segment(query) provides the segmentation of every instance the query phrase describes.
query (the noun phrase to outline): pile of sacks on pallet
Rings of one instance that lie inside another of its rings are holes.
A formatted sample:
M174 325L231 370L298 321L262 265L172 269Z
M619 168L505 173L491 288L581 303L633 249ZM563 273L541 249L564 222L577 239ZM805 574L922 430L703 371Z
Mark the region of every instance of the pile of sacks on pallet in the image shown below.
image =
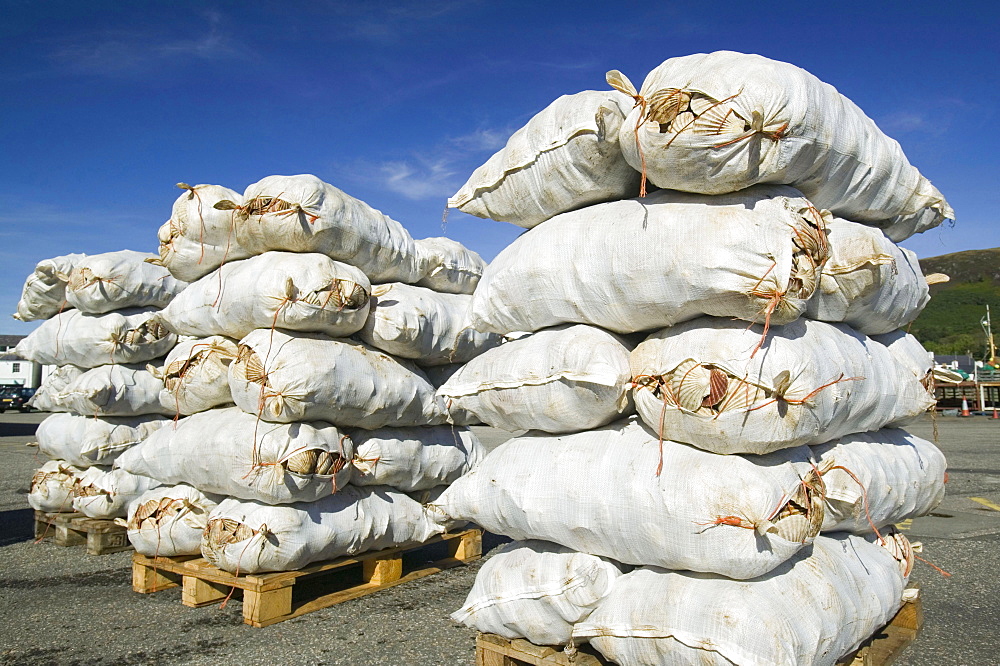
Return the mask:
M618 71L607 75L613 90L564 96L537 115L471 177L449 204L466 212L528 227L487 268L473 296L470 321L479 330L497 334L530 333L470 360L438 390L445 401L495 427L530 431L503 444L443 493L436 504L446 515L516 539L486 562L456 620L484 631L549 646L587 643L617 664L833 664L891 619L901 605L914 555L893 524L928 512L944 497L945 459L935 445L897 428L933 408L930 358L914 338L902 331L928 301L928 283L913 254L894 243L954 216L939 192L906 161L899 146L838 91L797 67L751 55L722 52L669 59L650 73L639 91Z
M175 203L170 220L159 229L160 252L141 265L182 288L136 328L123 325L114 352L138 332L155 331L164 342L155 352L126 362L148 361L143 367L127 366L152 387L156 425L115 449L114 473L146 481L148 492L127 497L127 511L119 514L137 551L150 556L201 555L224 570L246 573L295 569L314 561L389 547L416 544L457 525L426 506L446 486L479 462L482 447L460 414L449 420L429 375L445 378L459 365L500 342L500 335L476 332L465 325L470 296L486 264L477 254L446 238L414 240L400 224L314 176L272 176L250 186L244 194L214 185L188 186ZM28 359L54 363L48 349L87 348L99 362L121 361L63 324L48 322L22 342L17 351ZM59 394L50 377L40 394ZM52 325L59 331L58 341L45 336ZM126 393L141 383L136 380L120 389ZM53 483L38 481L38 494ZM40 398L35 407L53 409Z
M124 515L129 502L160 483L111 467L121 453L169 423L170 410L160 403L161 381L148 371L144 364L167 353L178 341L175 335L152 320L188 283L173 278L166 269L146 262L155 256L127 250L94 255L73 254L42 261L26 281L16 317L25 321L46 320L17 346L19 356L54 368L30 402L35 408L54 413L38 425L37 436L40 452L50 458L34 475L28 497L31 507L46 512L80 512L92 518L106 519Z

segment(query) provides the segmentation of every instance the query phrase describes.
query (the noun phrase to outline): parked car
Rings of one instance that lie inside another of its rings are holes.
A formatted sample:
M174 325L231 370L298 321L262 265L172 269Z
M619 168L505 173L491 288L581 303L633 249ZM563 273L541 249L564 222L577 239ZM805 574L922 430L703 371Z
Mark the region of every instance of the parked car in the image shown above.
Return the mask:
M0 413L4 412L8 409L16 409L22 412L28 412L33 409L26 402L35 394L36 389L17 386L0 388Z

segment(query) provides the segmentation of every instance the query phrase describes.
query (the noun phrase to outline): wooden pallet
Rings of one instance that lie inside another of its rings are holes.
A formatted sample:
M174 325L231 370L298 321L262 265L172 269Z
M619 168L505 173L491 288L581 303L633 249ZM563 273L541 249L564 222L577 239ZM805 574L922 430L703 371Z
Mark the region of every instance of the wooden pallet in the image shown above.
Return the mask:
M555 648L539 646L522 639L509 640L497 635L480 633L477 638L476 666L612 666L613 662L606 660L595 650L588 645L579 646L574 653ZM907 646L915 640L923 625L923 614L919 586L914 586L906 601L891 622L867 640L858 650L839 661L838 666L888 666L893 663Z
M37 541L52 535L54 544L62 546L86 545L86 552L91 555L104 555L133 549L127 537L127 530L110 519L94 519L77 512L67 513L49 513L36 510L34 516L35 521L34 532Z
M923 623L922 594L918 584L912 584L907 591L907 596L902 607L888 624L863 643L857 651L841 660L838 664L844 666L887 666L893 663L900 655L917 637L922 629Z
M149 558L136 552L133 556L133 591L146 594L182 585L182 604L191 607L200 607L220 602L235 588L242 590L244 622L255 627L263 627L430 575L480 558L482 550L482 530L472 529L453 534L439 535L419 545L405 548L392 548L313 564L296 571L237 576L219 569L198 556ZM320 595L310 594L310 582L317 584L334 573L341 573L355 565L360 567L362 583ZM404 574L404 556L440 543L447 546L447 556L434 562L421 564ZM298 596L307 598L293 599L293 588Z
M498 635L480 633L477 638L476 666L519 666L523 664L534 666L607 666L612 663L607 661L595 650L588 645L582 645L574 652L543 646L539 646L522 639L509 640Z

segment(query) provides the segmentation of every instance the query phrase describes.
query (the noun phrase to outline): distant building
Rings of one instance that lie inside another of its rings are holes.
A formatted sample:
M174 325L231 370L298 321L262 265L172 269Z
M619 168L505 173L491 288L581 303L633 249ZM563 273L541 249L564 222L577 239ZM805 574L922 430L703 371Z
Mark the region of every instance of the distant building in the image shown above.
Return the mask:
M14 353L14 348L26 336L18 335L0 335L0 386L23 386L29 388L37 388L41 383L43 376L47 376L50 367L26 360Z
M966 355L948 355L934 354L933 358L935 365L942 365L954 369L962 370L970 375L974 375L976 368L976 363L972 356Z

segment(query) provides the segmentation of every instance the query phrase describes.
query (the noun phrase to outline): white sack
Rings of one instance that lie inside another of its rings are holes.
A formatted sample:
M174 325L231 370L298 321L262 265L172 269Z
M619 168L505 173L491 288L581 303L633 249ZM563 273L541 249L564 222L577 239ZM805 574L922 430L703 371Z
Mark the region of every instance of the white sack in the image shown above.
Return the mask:
M817 282L826 247L822 216L796 191L786 186L762 186L743 192L713 197L666 191L656 192L645 198L601 204L558 216L514 240L486 269L473 297L471 322L478 330L502 333L535 330L565 322L588 323L621 333L649 330L707 314L764 322L769 316L771 324L791 322L803 312Z
M16 345L15 353L23 358L45 365L64 365L71 364L86 368L115 363L137 363L165 355L176 343L176 336L152 319L158 312L153 309L128 309L101 315L86 315L77 310L63 312L44 322Z
M626 160L659 187L710 194L734 192L759 183L781 183L795 186L818 207L842 217L882 228L896 242L954 218L954 213L937 189L908 162L899 144L885 135L864 112L832 86L796 66L754 55L722 51L668 59L648 74L637 96L646 103L637 104L620 128L620 141ZM617 72L608 72L608 83L630 95L636 95L633 85Z
M910 372L898 363L886 347L842 325L801 319L781 327L772 327L764 339L761 327L725 319L702 318L654 333L632 351L630 362L636 388L633 392L637 411L649 426L671 438L719 453L762 453L802 444L819 444L850 434L906 424L933 406L932 397Z
M930 512L941 502L945 493L946 460L941 451L932 443L901 430L887 428L877 432L850 435L835 441L812 447L826 488L826 506L823 531L850 531L856 533L868 533Z
M106 467L90 467L82 472L77 481L73 503L73 508L91 518L100 519L108 519L126 516L129 504L147 491L160 485L160 482L150 478L129 473L121 469L110 469Z
M227 200L238 205L242 204L242 195L228 188L215 185L189 185L179 182L178 187L186 190L173 204L171 218L158 229L159 257L155 262L165 267L177 279L192 282L209 273L228 261L234 261L248 257L252 254L240 246L235 235L235 215L231 210L215 210L214 205L220 201Z
M87 314L99 314L132 307L153 307L162 308L186 287L188 283L177 280L164 267L148 263L148 259L155 259L156 255L128 250L86 256L76 263L70 274L65 294L66 300L70 305Z
M36 510L46 512L69 512L73 511L72 503L77 479L84 471L62 460L50 460L36 470L31 480L30 487L27 497L29 505Z
M173 486L160 486L144 493L128 505L127 534L130 542L137 552L150 557L168 557L200 554L201 535L207 524L208 514L223 498L217 495L207 495L185 483Z
M468 295L438 293L427 288L399 283L391 283L372 287L371 311L363 328L356 334L361 340L392 355L412 360L416 363L427 366L466 362L490 348L500 344L500 335L477 332L468 322L468 309L473 297Z
M227 498L211 512L202 543L202 554L210 562L223 570L250 574L268 571L296 570L314 562L397 546L406 546L422 542L445 531L421 505L404 494L384 487L358 488L349 486L336 494L319 500L277 507Z
M246 336L240 343L238 358L230 365L229 380L234 402L246 412L259 415L263 420L283 423L306 420L325 420L340 426L351 426L372 429L390 425L399 427L442 424L444 416L431 385L416 367L362 344L345 339L337 340L314 334L296 334L260 329Z
M442 526L445 532L455 532L470 528L470 521L454 519L446 515L437 504L438 499L447 489L449 485L441 485L433 488L407 492L406 495L423 506L434 522Z
M662 467L657 477L661 447L655 434L632 418L600 429L562 436L531 433L509 440L489 453L477 467L453 483L437 501L445 515L474 522L486 530L518 540L543 539L582 552L608 557L624 563L713 572L740 579L763 575L809 543L818 532L823 519L821 482L814 473L807 446L763 456L720 456L668 440L662 441Z
M87 416L136 416L148 414L172 415L174 411L159 404L159 395L163 388L163 382L142 367L131 365L104 365L88 370L71 382L60 392L52 396L52 400L63 410Z
M509 639L523 638L537 645L550 646L570 643L574 625L586 619L610 591L623 572L621 565L608 559L577 552L559 545L537 540L508 543L484 563L462 608L451 615L452 619L480 632L500 635Z
M827 225L830 255L823 267L818 287L807 305L805 316L818 320L845 323L867 335L884 334L906 326L918 316L930 299L929 290L915 253L896 245L879 230L844 220L833 218Z
M527 228L533 227L557 214L599 202L628 198L638 195L640 174L625 161L619 142L619 128L634 102L627 96L614 91L585 91L572 95L562 96L532 118L527 125L513 134L504 147L476 170L458 192L448 200L448 206L479 217L509 222Z
M47 319L68 308L65 297L66 284L74 265L86 256L85 254L70 254L39 261L33 272L26 279L14 318L24 322L40 319Z
M76 466L111 465L122 452L145 439L158 429L171 422L163 416L114 417L90 417L67 413L56 413L45 418L38 426L36 432L39 451L52 459L63 459Z
M40 411L48 412L65 411L65 408L58 405L54 402L53 397L64 390L67 385L87 370L74 365L63 365L53 369L44 380L36 392L28 402L29 406Z
M317 252L359 268L374 282L398 281L412 283L421 279L426 272L410 235L400 223L312 175L271 176L249 186L244 193L243 204L220 202L215 206L234 209L237 238L242 247L255 254L273 250L297 252Z
M301 254L285 252L270 252L247 259L228 263L194 283L161 312L160 321L169 329L179 334L200 337L221 335L238 339L258 327L321 332L335 336L351 335L363 326L369 311L370 282L360 270L318 254Z
M162 405L180 415L186 415L233 403L228 380L228 367L237 355L237 342L221 335L181 341L167 356L161 368L146 366L148 370L164 381L164 387L159 396Z
M447 423L459 426L479 425L483 423L480 418L466 409L460 407L455 401L445 400L438 394L439 405L446 418ZM422 369L435 390L439 389L457 372L466 364L449 364L436 366L427 366Z
M417 250L427 273L416 283L420 286L426 287L442 293L472 294L487 264L478 254L456 241L445 237L433 237L414 241Z
M544 330L489 350L461 367L437 392L448 408L468 411L489 425L510 431L536 429L552 433L576 432L602 426L634 411L628 396L630 346L617 336L601 329L584 325L566 325Z
M122 454L116 462L119 468L154 478L166 484L186 483L203 491L275 504L315 500L340 490L350 481L351 472L348 464L353 455L352 442L335 427L323 422L282 424L264 423L234 407L201 412L184 418L154 433L141 444Z
M349 431L355 450L351 483L359 486L384 485L406 492L430 489L440 485L451 483L477 465L485 454L477 437L467 428L448 426L426 426L405 428L382 428L372 431L353 429Z
M934 365L933 354L927 351L914 336L901 330L881 335L872 336L872 339L886 347L899 364L908 369L927 390L930 398L934 400L934 390L932 372Z
M896 534L885 547L860 536L842 534L818 537L810 550L806 549L770 573L750 581L733 581L722 577L645 567L619 577L611 592L588 618L574 628L573 637L588 641L608 659L622 666L776 666L831 666L891 620L900 607L910 567L895 556L899 549L908 549L904 536Z

